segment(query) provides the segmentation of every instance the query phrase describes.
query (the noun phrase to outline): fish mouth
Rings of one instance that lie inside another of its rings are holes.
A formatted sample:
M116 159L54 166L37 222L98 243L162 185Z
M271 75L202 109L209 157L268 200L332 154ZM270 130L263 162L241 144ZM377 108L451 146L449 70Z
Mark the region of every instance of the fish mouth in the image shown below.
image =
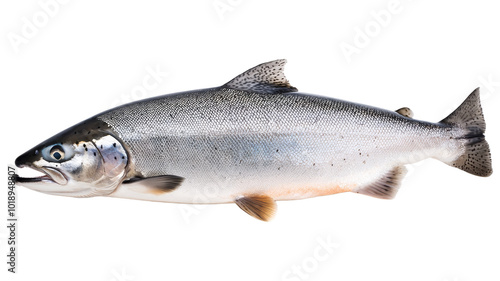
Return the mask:
M60 185L65 185L68 181L66 177L63 173L58 170L54 168L45 166L40 168L38 168L30 166L29 168L30 168L39 172L43 173L43 175L38 177L22 177L17 174L16 173L15 178L16 182L23 183L32 183L41 182L52 183L56 183Z

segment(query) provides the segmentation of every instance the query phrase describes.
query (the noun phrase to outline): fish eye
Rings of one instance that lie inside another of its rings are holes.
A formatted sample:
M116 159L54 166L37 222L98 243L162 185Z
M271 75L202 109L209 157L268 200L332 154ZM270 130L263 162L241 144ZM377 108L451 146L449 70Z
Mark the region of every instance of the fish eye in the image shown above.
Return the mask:
M46 147L40 152L42 152L42 156L46 161L51 162L62 162L68 160L72 158L74 154L74 150L72 146L68 144L57 143Z
M50 151L50 155L54 160L59 161L64 158L65 153L64 152L63 147L59 146L61 145L56 145L55 147L54 145Z

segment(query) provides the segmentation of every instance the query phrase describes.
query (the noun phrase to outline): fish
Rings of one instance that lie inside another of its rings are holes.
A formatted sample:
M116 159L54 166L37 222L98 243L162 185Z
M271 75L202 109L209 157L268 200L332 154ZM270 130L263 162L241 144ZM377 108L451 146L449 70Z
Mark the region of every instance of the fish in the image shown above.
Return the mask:
M357 193L383 199L393 199L407 170L405 166L431 157L476 176L486 177L492 174L490 149L484 135L486 126L481 106L479 88L473 91L457 109L439 122L430 122L414 119L412 111L406 106L394 111L342 100L299 92L284 76L285 59L280 59L255 66L221 86L164 95L125 104L98 114L67 129L42 142L15 159L16 167L33 169L42 173L39 177L23 177L16 173L16 182L28 188L48 194L75 197L103 196L184 204L209 204L234 203L246 213L262 221L268 221L276 214L277 206L276 201L302 199L347 192Z

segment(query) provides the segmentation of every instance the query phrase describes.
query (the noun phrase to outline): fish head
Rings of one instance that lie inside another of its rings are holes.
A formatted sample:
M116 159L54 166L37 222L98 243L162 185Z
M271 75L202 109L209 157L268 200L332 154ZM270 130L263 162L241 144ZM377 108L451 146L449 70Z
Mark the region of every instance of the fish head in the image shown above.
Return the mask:
M41 143L18 157L14 163L20 168L31 168L44 174L40 176L31 178L16 176L16 181L23 186L40 192L57 195L76 197L89 197L101 195L107 195L113 192L122 182L127 170L128 158L127 152L122 144L112 131L107 124L94 118L73 126Z

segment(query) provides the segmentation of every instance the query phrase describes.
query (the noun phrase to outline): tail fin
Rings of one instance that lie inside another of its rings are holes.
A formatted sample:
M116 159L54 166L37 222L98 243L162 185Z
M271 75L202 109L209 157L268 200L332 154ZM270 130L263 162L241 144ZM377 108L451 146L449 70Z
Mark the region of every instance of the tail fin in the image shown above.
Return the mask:
M466 130L465 134L458 139L464 139L465 151L457 160L447 164L451 166L458 168L474 175L486 177L492 174L491 157L489 146L485 138L484 134L486 126L480 102L479 88L476 88L457 109L439 123L455 126Z

